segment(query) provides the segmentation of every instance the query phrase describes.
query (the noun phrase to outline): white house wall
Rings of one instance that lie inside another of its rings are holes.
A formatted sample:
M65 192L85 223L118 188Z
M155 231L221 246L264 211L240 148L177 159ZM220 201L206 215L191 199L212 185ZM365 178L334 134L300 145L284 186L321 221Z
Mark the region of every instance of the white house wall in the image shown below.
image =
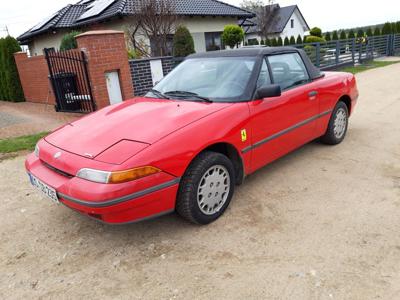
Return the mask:
M186 17L181 19L181 23L187 27L192 35L194 40L195 50L197 52L202 52L206 51L205 36L205 32L222 32L227 24L236 24L238 19L231 17ZM65 30L57 33L50 33L33 38L35 39L28 45L30 50L31 55L39 55L43 54L43 49L54 47L55 49L59 49L62 38L69 30ZM127 18L112 21L102 24L100 29L118 30L126 32L126 30L130 23L130 17L125 17ZM148 39L141 36L144 41L148 43ZM92 29L89 26L85 31Z
M298 9L296 9L289 20L284 29L280 35L283 39L286 37L291 38L289 37L294 36L296 39L298 35L304 36L306 31L307 31L306 25L303 20ZM289 21L293 19L294 21L294 28L291 28L291 21Z

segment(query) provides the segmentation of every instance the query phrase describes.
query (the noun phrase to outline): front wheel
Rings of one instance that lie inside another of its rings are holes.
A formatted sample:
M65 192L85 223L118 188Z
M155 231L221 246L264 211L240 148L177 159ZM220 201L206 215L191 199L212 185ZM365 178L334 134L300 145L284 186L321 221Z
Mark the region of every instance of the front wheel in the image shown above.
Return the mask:
M185 173L181 181L178 193L176 208L179 215L191 222L203 225L211 223L220 217L229 205L234 192L234 168L232 162L225 155L215 152L207 151L200 154L191 164Z
M344 102L340 101L336 106L333 112L330 120L328 126L328 128L324 136L321 137L321 141L326 144L332 145L336 145L341 143L344 139L346 135L348 127L349 112L347 106Z

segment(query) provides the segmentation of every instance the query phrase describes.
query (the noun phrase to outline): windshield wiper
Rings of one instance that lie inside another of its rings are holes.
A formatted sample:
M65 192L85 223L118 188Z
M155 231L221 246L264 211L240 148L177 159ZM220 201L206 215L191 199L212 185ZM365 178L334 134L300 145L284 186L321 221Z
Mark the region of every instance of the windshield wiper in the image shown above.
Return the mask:
M155 89L151 89L149 92L153 93L155 95L160 98L165 99L170 99L169 97L159 91Z
M207 102L211 103L213 102L210 98L204 97L192 92L184 91L170 91L165 93L165 95L167 95L179 97L188 97L198 99Z

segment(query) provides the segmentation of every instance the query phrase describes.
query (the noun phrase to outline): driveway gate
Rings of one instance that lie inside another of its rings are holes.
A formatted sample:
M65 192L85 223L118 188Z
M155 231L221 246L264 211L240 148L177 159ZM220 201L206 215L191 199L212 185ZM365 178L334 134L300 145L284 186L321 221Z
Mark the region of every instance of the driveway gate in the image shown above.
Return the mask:
M84 52L79 50L57 51L53 49L45 49L45 55L50 73L49 78L52 85L56 100L55 110L61 112L71 112L88 113L96 110L96 107L92 92L88 74L87 65Z

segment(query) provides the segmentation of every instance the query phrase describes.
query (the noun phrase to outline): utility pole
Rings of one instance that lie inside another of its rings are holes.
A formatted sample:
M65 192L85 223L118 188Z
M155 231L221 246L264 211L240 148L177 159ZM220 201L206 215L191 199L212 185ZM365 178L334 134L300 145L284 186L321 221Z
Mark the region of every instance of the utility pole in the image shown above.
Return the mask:
M7 32L7 36L10 36L9 32L8 27L9 26L5 25L5 31Z

